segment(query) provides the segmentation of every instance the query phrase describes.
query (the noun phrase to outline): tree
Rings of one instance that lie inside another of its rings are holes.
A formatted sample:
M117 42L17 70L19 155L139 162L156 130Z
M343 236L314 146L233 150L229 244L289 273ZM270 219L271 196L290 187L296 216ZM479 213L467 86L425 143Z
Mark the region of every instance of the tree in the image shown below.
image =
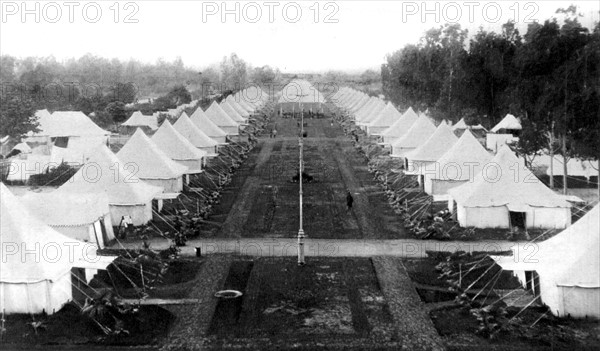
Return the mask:
M176 106L183 104L187 104L187 103L191 102L191 95L185 86L181 85L176 85L168 94L168 96L171 100Z
M35 132L38 131L38 126L37 117L34 116L35 111L32 100L26 93L20 94L0 95L0 126L2 126L1 135L5 136L7 135L18 140L24 135L31 131Z
M125 108L125 104L120 101L116 101L108 104L105 111L110 117L112 121L116 125L123 122L128 118L128 114Z
M522 129L519 135L519 140L515 148L516 154L524 158L527 167L531 167L531 165L536 156L540 155L542 150L548 145L548 140L545 133L541 132L545 129L537 125L528 119L522 119Z
M270 66L266 65L261 67L257 67L252 70L251 79L253 84L272 84L280 81L281 77L281 73L278 68L273 68Z
M247 78L248 74L247 69L247 65L245 61L238 57L237 53L233 53L228 57L224 57L222 61L220 66L221 70L221 83L223 87L223 90L232 89L238 89L244 86L247 82Z

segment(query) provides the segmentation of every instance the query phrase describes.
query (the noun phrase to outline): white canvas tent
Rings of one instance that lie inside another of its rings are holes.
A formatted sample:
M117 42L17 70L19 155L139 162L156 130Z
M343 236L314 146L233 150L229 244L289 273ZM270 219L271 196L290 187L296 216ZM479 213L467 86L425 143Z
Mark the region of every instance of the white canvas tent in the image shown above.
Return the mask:
M391 126L401 118L402 114L395 108L391 102L388 102L383 110L368 124L367 129L367 133L371 135L377 135L378 133L383 131Z
M504 270L512 271L520 280L524 286L539 282L534 290L539 291L539 296L543 304L547 305L553 314L561 317L568 316L579 318L589 317L599 319L600 315L600 205L596 206L574 224L560 233L549 239L535 244L537 249L534 256L522 254L528 251L520 245L513 249L513 257L499 256L492 256ZM537 277L532 283L531 277Z
M206 153L206 157L217 157L217 149L218 143L212 139L208 136L193 123L185 112L179 117L179 119L173 124L173 128L183 136L189 141L196 147Z
M436 161L458 141L451 127L442 122L437 128L427 141L414 150L406 154L406 166L405 174L411 174L420 175L419 180L421 184L423 183L422 176L429 173L434 172L439 165Z
M240 125L244 125L246 124L246 120L232 107L226 99L222 101L219 105L228 116L233 120Z
M137 127L147 128L153 131L158 129L158 124L156 115L143 115L141 111L136 111L132 113L129 119L121 124L121 126L128 127L139 128Z
M188 171L187 167L176 162L167 155L149 138L144 133L140 128L134 134L117 154L117 157L125 164L134 164L137 170L136 175L142 180L149 184L162 187L164 193L180 193L183 189L183 175Z
M412 125L407 132L392 145L392 151L391 156L403 158L409 152L415 149L427 141L430 136L436 131L436 127L426 115L421 115Z
M224 131L230 136L235 136L239 135L239 124L229 117L223 110L216 101L214 101L205 112L206 116L215 124Z
M240 105L236 99L233 95L229 95L226 99L226 100L244 119L248 119L250 117L250 113Z
M57 190L49 193L40 193L28 192L19 199L30 212L44 223L66 236L84 242L88 242L95 245L99 248L103 248L115 238L110 213L108 197L104 193L88 194L72 194Z
M226 144L227 142L226 138L227 134L206 116L204 111L199 106L189 119L208 136L219 144Z
M503 130L510 130L508 131L517 130L521 130L522 126L520 122L515 116L511 114L507 114L499 123L490 130L493 133L497 133Z
M461 227L494 228L509 228L522 225L524 228L561 229L568 227L571 222L571 205L547 187L528 170L521 158L517 158L508 146L504 146L492 160L482 168L482 172L476 175L473 181L448 190L449 197L448 204L451 211L456 210L456 216Z
M79 150L87 150L98 145L107 143L110 132L103 130L92 121L86 115L79 111L56 111L49 116L44 114L39 120L39 132L35 133L27 141L45 142L49 137L51 142L57 143L59 142L67 144L63 147ZM62 137L65 140L55 140Z
M95 257L95 246L85 244L61 234L48 226L29 212L29 210L0 182L0 212L2 216L0 234L0 245L3 249L2 264L0 271L0 310L7 314L22 313L38 314L44 311L49 314L56 312L72 299L71 268L81 266L85 266L85 262L81 262L82 257Z
M437 161L438 166L435 172L427 172L425 175L425 183L424 190L429 194L434 196L434 199L447 195L448 190L455 187L463 184L468 181L473 179L492 158L492 155L480 144L469 130L465 130L460 139L440 157Z
M404 136L411 127L417 120L419 117L410 106L402 115L397 121L388 128L380 132L380 134L382 137L382 143L391 145L399 139ZM372 134L377 135L377 132Z
M58 190L76 194L105 193L108 197L111 216L113 226L118 226L122 218L127 215L131 217L135 226L143 225L152 219L152 201L158 194L162 193L162 188L148 184L137 177L135 173L135 165L127 165L105 146L100 146L89 158L83 166L71 179L61 186Z
M485 130L485 129L481 124L473 125L467 125L464 119L465 118L461 118L456 124L452 126L454 130L464 130L468 129L475 130Z
M508 143L513 143L518 141L518 133L522 128L520 121L514 116L508 113L503 119L486 134L486 147L491 150L495 152L499 149L504 145Z
M370 124L385 107L386 105L384 101L380 99L377 99L375 104L373 108L368 111L365 112L361 121L357 123L363 130L367 130L367 128Z
M171 159L188 168L186 174L195 174L202 173L202 170L206 153L196 147L192 144L183 136L175 130L168 120L165 120L157 132L152 136L151 140Z

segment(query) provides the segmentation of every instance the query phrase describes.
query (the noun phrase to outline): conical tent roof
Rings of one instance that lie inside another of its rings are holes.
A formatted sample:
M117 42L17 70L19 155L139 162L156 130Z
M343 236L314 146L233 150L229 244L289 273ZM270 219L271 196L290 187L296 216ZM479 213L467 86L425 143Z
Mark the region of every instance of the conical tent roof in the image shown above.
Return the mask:
M158 125L156 116L150 115L143 115L141 111L135 111L130 117L129 119L121 124L122 126L141 127L148 127L154 130L158 129Z
M402 115L402 117L388 128L381 133L384 137L388 137L399 138L405 135L406 133L418 118L418 116L410 106Z
M250 113L247 111L242 107L241 107L233 96L234 95L229 95L226 100L244 119L246 119L250 117Z
M129 167L122 161L111 151L103 145L95 150L84 165L72 178L59 188L60 191L65 191L73 193L107 193L110 205L144 205L151 201L157 194L162 192L163 188L150 185L139 179L135 173L134 167Z
M51 113L46 109L42 109L44 110L37 110L34 115L38 118L38 121L43 118L47 118L51 116Z
M70 271L83 249L83 243L78 247L73 245L79 241L61 234L44 223L30 212L20 201L4 184L0 182L0 212L2 216L0 223L0 245L3 249L16 246L17 254L7 254L2 256L2 267L0 271L0 283L35 283L47 280L56 280ZM21 250L25 249L35 251L35 247L48 248L48 259L32 254L25 255ZM77 257L71 257L70 251L73 247ZM60 251L53 251L54 246Z
M596 203L596 206L574 224L553 237L537 244L538 248L536 258L539 262L536 265L535 270L542 274L546 273L554 276L557 284L561 286L576 286L590 288L600 288L600 230L599 226L600 220L600 205Z
M227 115L219 105L219 104L214 101L205 112L209 119L219 127L238 127L238 123L237 123Z
M73 194L56 190L58 191L36 193L31 191L20 197L19 199L24 206L34 215L44 223L53 227L80 226L92 224L101 218L110 213L108 197L104 193L88 194Z
M436 161L454 145L458 140L450 126L442 122L428 140L406 156L409 160L416 161L422 161L431 162Z
M173 125L174 129L192 143L195 147L200 148L205 148L214 147L218 145L218 143L209 137L192 122L185 112L184 112Z
M256 107L250 104L246 101L244 99L242 96L242 94L238 93L234 98L240 106L241 107L249 113L253 113L256 111Z
M351 114L355 114L358 111L366 104L370 101L369 97L365 94L361 93L360 96L355 99L348 104L347 109Z
M88 117L83 113L79 111L55 111L52 115L48 116L46 115L39 119L39 131L33 135L42 136L59 137L82 136L105 136L110 135L110 132L104 130L97 125Z
M362 122L369 113L377 106L380 101L378 101L379 99L372 97L364 105L355 112L355 118L358 123Z
M454 130L465 129L471 129L475 130L480 129L485 129L481 124L468 126L465 121L464 118L461 118L453 127Z
M495 133L502 129L514 129L518 130L522 129L522 127L520 121L514 116L510 114L507 114L498 124L491 129L491 133Z
M194 145L178 132L173 127L168 120L165 120L161 126L151 139L167 156L174 160L180 161L187 160L200 160L207 155L206 153L194 146Z
M368 126L379 114L386 106L386 105L382 100L378 100L375 107L365 115L364 119L362 120L362 124L366 125Z
M192 115L190 119L195 125L207 135L212 138L219 138L224 137L228 134L220 128L213 122L210 120L201 107L198 107Z
M244 118L226 101L228 100L223 100L219 105L228 116L233 120L238 123L242 123L242 124L246 122Z
M572 207L568 203L538 180L524 164L522 158L517 158L511 149L505 145L498 152L483 171L476 175L473 181L451 189L448 192L452 198L465 207L488 207L507 206L511 209L521 209L530 207Z
M469 130L466 130L458 141L444 154L437 160L442 170L447 165L455 165L460 168L460 174L446 175L451 180L467 180L475 176L475 174L481 171L482 167L492 159L492 155L480 144ZM443 174L437 174L432 178L437 179L442 179ZM469 174L470 170L469 169L470 165L473 165L473 174Z
M147 137L141 129L137 129L133 135L117 154L118 158L125 163L134 163L138 166L136 174L139 178L146 179L172 179L181 177L187 171L186 167L174 161L157 146L151 139Z
M394 106L391 102L388 102L385 107L373 120L370 124L370 127L388 127L392 125L399 120L402 116Z
M430 136L435 132L436 128L429 118L425 115L421 115L411 126L406 132L393 146L393 148L416 148L427 141Z

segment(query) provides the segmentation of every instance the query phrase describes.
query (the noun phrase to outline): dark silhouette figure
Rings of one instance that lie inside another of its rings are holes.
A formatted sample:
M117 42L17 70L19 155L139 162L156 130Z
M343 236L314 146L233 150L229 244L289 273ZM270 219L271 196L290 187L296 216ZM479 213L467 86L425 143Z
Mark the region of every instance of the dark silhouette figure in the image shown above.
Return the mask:
M354 199L353 198L349 190L348 189L346 197L347 207L347 211L350 211L352 208Z

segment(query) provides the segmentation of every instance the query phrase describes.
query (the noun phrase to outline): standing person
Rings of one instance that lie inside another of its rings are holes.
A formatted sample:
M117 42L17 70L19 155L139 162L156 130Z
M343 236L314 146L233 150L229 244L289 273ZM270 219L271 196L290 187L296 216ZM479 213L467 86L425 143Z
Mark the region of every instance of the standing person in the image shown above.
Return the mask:
M277 132L276 128L273 128L272 133L273 138L276 138L277 134Z
M346 197L347 207L347 211L349 211L351 210L353 205L353 201L354 201L351 193L349 189L348 188Z

